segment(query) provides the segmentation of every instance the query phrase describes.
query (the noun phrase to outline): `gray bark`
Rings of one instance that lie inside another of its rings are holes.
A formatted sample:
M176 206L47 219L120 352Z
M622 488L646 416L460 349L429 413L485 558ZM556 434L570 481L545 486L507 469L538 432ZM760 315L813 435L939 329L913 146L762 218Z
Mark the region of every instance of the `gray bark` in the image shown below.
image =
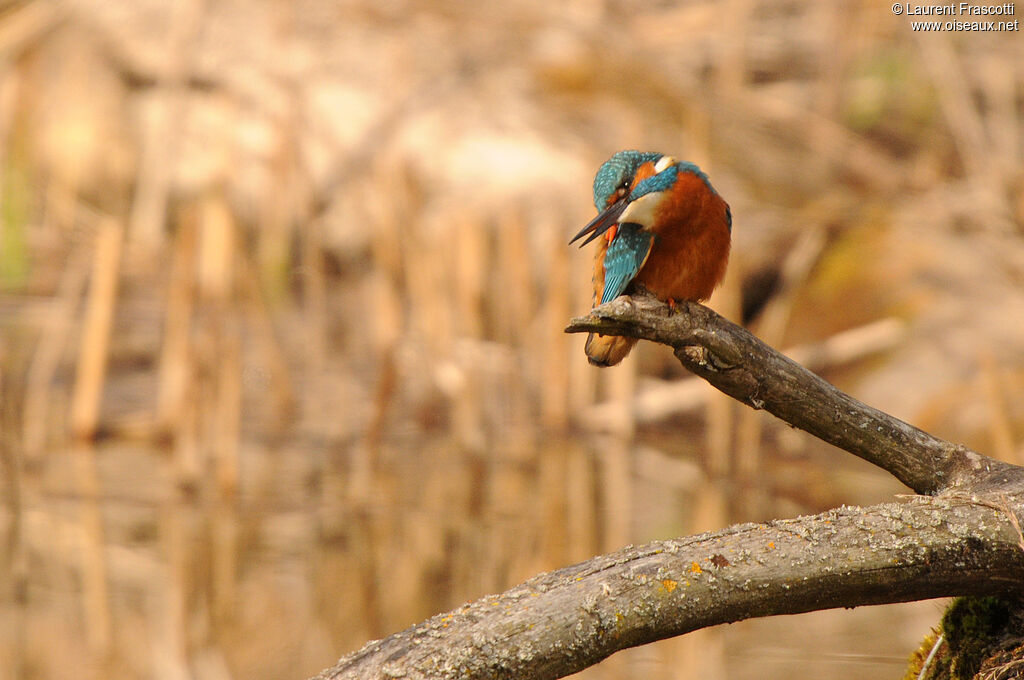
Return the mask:
M652 298L620 298L572 321L567 331L630 335L670 345L683 365L722 391L887 470L922 496L867 508L844 507L815 516L734 526L720 531L633 547L536 577L501 594L486 597L369 644L322 672L318 678L495 678L542 679L562 677L594 664L616 651L710 626L754 617L957 595L982 595L1024 590L1024 543L1018 519L1024 497L1024 470L934 437L850 397L703 306L684 303L674 312Z

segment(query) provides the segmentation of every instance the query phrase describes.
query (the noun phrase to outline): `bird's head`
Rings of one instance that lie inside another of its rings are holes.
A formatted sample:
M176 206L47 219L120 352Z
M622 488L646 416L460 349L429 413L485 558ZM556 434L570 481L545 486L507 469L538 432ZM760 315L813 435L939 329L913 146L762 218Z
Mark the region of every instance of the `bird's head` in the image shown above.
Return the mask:
M602 165L595 176L593 187L594 202L599 214L571 240L570 244L590 232L590 236L580 246L585 245L605 232L614 224L626 221L637 223L647 227L653 210L663 192L676 182L681 165L673 157L659 153L627 150L618 152Z
M604 211L607 207L629 195L636 173L644 163L656 163L663 155L659 153L643 152L632 150L624 150L616 153L600 167L594 178L593 189L593 194L595 206L599 212Z

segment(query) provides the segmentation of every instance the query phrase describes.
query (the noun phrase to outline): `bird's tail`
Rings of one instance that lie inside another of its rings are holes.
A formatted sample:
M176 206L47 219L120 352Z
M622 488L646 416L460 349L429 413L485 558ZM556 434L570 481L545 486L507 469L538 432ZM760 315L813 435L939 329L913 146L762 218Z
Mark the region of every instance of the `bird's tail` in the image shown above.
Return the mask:
M624 359L636 343L638 339L611 335L603 335L591 332L586 340L585 351L591 364L606 367L616 365Z

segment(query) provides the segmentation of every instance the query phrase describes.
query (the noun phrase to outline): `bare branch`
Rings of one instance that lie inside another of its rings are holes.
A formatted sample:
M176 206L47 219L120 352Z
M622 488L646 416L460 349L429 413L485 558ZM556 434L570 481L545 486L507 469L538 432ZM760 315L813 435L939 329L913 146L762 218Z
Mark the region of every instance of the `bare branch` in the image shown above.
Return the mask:
M812 371L839 366L860 360L867 356L892 349L906 334L905 322L890 317L840 332L818 343L796 346L785 350L786 354ZM694 410L706 404L709 394L699 379L694 376L675 380L646 379L630 405L633 419L638 423L649 423ZM589 430L605 430L623 405L620 400L610 400L589 406L580 416Z
M672 346L683 365L721 390L884 468L918 492L940 494L865 509L845 507L816 516L758 524L746 524L696 536L632 547L534 578L502 594L486 597L365 646L318 676L320 680L371 678L443 679L510 678L537 680L566 676L594 664L617 651L705 627L754 617L957 595L978 595L1024 590L1024 554L1018 517L1024 496L1024 470L936 438L852 398L703 306L685 303L675 312L652 298L620 298L572 321L567 332L592 331L645 338Z
M939 497L914 497L908 502L866 508L845 507L819 515L762 524L737 525L717 532L634 547L536 577L500 595L489 596L364 647L318 676L320 680L379 678L485 679L498 677L537 680L562 677L594 664L617 651L705 627L766 615L798 613L834 607L899 602L961 594L990 594L1024 587L1024 559L1014 527L1005 514L986 505Z
M976 493L999 484L1014 467L935 437L885 413L861 403L760 341L752 334L699 304L682 302L674 312L653 297L622 297L593 309L589 315L573 319L566 332L590 332L637 337L669 345L686 368L725 393L756 409L764 409L790 424L885 469L917 493L930 494L967 482Z

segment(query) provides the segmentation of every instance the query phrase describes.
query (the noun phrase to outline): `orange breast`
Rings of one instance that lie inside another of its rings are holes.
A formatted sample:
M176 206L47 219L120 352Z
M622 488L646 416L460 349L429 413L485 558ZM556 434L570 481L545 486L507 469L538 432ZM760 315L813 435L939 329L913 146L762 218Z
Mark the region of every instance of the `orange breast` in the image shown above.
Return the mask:
M699 301L707 299L724 277L730 246L730 235L727 214L727 203L693 173L681 173L680 178L662 202L653 230L657 236L649 258L635 278L635 282L662 299Z
M605 276L604 263L604 259L608 244L606 238L597 238L597 248L595 249L594 270L592 281L594 291L593 306L597 306L603 297Z

